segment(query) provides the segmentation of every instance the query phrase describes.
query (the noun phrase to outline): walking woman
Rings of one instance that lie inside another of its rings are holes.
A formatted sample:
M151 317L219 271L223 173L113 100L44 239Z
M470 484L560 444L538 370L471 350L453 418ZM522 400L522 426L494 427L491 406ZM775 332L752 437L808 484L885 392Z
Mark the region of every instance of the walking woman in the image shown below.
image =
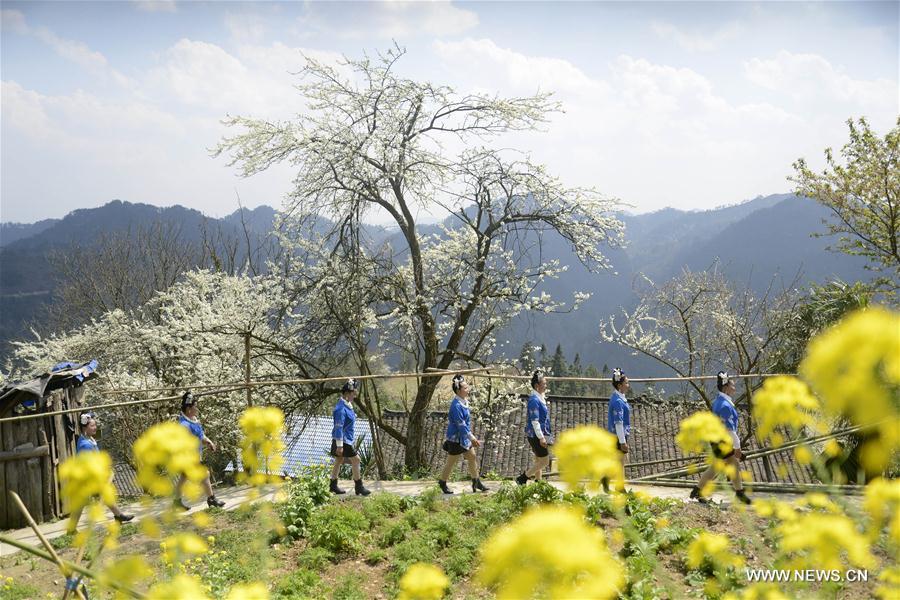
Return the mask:
M446 439L442 447L447 453L447 458L438 483L440 488L444 494L453 494L446 484L460 457L463 456L467 462L473 492L485 492L489 490L481 481L477 470L475 448L482 444L471 431L471 417L468 402L468 398L470 390L469 385L460 373L452 379L452 388L455 395L451 403L448 415L448 424L446 432Z
M549 413L544 395L547 389L547 382L544 374L541 370L537 370L532 373L531 384L533 390L527 402L525 435L535 457L534 464L516 478L516 484L523 485L530 479L542 480L543 469L550 463L549 447L552 443Z
M98 428L97 420L92 413L82 413L80 416L81 432L76 443L76 455L85 452L94 452L99 451L99 446L94 437ZM131 521L135 516L123 513L116 505L109 505L108 507L113 514L116 521L123 523ZM77 523L80 517L80 510L78 513L72 516L72 523Z
M335 494L342 494L346 492L338 487L339 472L342 464L349 461L352 473L356 495L368 496L371 492L363 486L360 471L360 461L357 451L354 446L354 432L356 416L351 404L358 394L358 382L354 379L350 379L342 385L341 394L333 412L333 422L331 455L335 458L331 476L330 491Z
M616 367L612 374L612 383L614 390L608 405L608 414L607 427L610 432L617 436L617 448L623 461L629 450L628 442L631 432L630 414L631 410L625 395L631 389L629 380L622 370ZM602 484L605 492L609 493L609 478L602 478Z
M733 447L729 453L723 453L716 444L712 444L712 450L715 457L723 460L733 468L732 483L738 500L745 504L752 503L744 491L738 462L742 459L741 443L738 433L738 423L739 415L735 408L732 396L737 388L726 372L718 372L717 377L717 386L719 393L712 405L712 412L721 419L732 439ZM710 502L707 498L702 495L702 491L707 484L714 479L717 473L714 466L710 466L701 476L697 486L691 489L690 497L702 503Z
M214 453L217 448L216 444L206 437L203 427L199 420L199 409L198 402L193 396L191 392L187 390L182 397L181 410L182 414L179 419L179 424L185 427L199 440L198 451L202 457L204 446L209 447ZM212 488L208 471L203 483L207 495L207 505L211 508L221 508L225 506L225 502L216 498ZM185 504L181 496L181 488L187 480L186 476L182 475L176 485L176 492L175 507L182 510L190 510L189 506Z

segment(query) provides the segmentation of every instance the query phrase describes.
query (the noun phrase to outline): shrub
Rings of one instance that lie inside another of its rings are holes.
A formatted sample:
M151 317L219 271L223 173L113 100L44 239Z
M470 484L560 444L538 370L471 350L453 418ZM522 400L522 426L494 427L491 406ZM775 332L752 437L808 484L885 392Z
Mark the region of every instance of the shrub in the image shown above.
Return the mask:
M391 561L391 573L395 582L412 565L418 562L434 562L436 557L434 549L422 537L412 537L394 547L394 555Z
M317 589L321 581L320 575L308 569L300 569L287 575L278 581L275 587L272 591L272 596L273 600L312 600L321 597L321 594Z
M308 531L308 521L315 508L326 503L330 497L328 477L323 466L305 468L300 476L290 481L285 487L287 497L285 501L279 505L279 515L285 527L285 538L292 540L304 537Z
M305 551L298 556L297 563L300 567L314 571L318 571L335 558L333 553L327 549L313 546L309 546Z
M430 487L419 495L419 504L425 509L430 512L435 512L438 508L442 493L439 488L434 487Z
M361 511L371 523L379 523L400 513L404 508L404 504L401 497L394 494L384 493L378 493L370 496L361 505Z
M446 548L452 545L457 536L459 531L465 528L465 524L461 518L450 513L438 513L431 516L423 522L420 528L422 536L434 547L439 548Z
M393 546L406 539L407 535L412 529L408 522L401 520L393 523L389 523L383 527L378 538L378 544L381 548L385 548Z
M409 510L403 515L403 519L409 524L412 529L417 529L422 521L426 519L428 513L421 506L415 506Z
M312 545L327 549L336 556L353 555L358 551L358 539L361 534L368 530L369 523L365 516L352 507L338 504L324 506L312 513L309 520L308 528L309 532L308 536Z
M505 482L497 493L499 499L510 503L514 514L520 513L529 507L541 504L549 504L559 502L564 494L547 482L542 480L520 486Z

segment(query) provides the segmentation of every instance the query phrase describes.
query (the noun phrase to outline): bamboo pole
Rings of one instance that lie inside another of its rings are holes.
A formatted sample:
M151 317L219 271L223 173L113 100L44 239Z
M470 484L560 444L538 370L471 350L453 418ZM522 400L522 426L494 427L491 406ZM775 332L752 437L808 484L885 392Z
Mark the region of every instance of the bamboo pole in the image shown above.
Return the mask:
M265 387L279 385L297 385L346 381L349 378L360 380L435 377L439 377L449 374L465 374L486 371L489 367L474 368L455 370L444 370L433 368L427 368L425 372L400 373L390 374L346 375L318 378L272 380L244 381L184 386L194 390L201 390L228 387L236 387L243 390L247 385L254 387ZM134 388L105 390L93 392L98 395L119 395L139 393L169 391L178 386L167 386L154 388Z
M484 367L455 370L446 370L429 367L425 372L400 373L394 374L344 375L332 377L259 381L244 381L186 386L196 390L211 389L223 387L245 386L262 387L277 385L296 385L335 382L353 378L358 380L375 379L438 377L448 374L464 374L488 371L495 367ZM628 378L632 382L670 382L700 380L716 380L716 375L710 376L689 376L646 378ZM161 392L171 390L174 386L151 388L132 388L97 391L97 395L120 395L138 393ZM569 382L603 383L611 381L608 377L599 378L560 376L547 376L548 381ZM510 379L528 381L532 379L530 375L507 374L499 373L489 374L483 376L495 379ZM781 374L744 374L730 376L735 379L754 378L764 378L782 376Z
M793 449L798 446L819 442L849 434L870 427L876 426L879 422L866 425L858 425L834 432L813 437L794 440L777 447L762 449L746 453L744 460L754 459ZM636 478L635 481L641 481L654 480L660 478L676 476L683 476L691 474L692 467L697 470L705 466L705 462L699 462L673 470L656 473Z
M76 556L74 563L76 565L80 565L85 551L87 546L86 542L79 549ZM68 597L71 590L67 584L63 594L63 595L61 600L67 600ZM76 585L81 582L77 582L76 584ZM67 582L68 584L68 576L67 578Z
M22 421L51 416L86 412L101 409L118 408L128 406L150 404L178 400L182 397L181 396L171 396L141 400L127 401L89 406L83 406L78 408L36 413L33 414L2 418L0 422L9 422ZM214 391L200 392L194 396L200 397L236 391L243 389L243 384L238 384L238 386Z
M800 484L742 481L744 486L755 491L766 491L788 493L804 493L812 491L820 491L825 492L829 491L852 495L864 494L865 486L834 485L822 484ZM653 480L652 485L657 485L664 487L693 488L696 484L692 482L674 479ZM731 489L731 482L721 481L715 482L716 487L723 489ZM641 485L647 485L648 481L626 480L626 483Z
M10 489L9 494L40 541L49 554L52 560L58 567L64 578L68 579L72 573L72 569L66 566L60 558L53 547L45 537L18 494ZM76 589L75 594L82 600L86 600L85 596L80 590Z
M623 466L626 468L634 468L674 462L686 462L703 458L701 455L694 455L693 456L689 456L655 460L632 463L628 463Z

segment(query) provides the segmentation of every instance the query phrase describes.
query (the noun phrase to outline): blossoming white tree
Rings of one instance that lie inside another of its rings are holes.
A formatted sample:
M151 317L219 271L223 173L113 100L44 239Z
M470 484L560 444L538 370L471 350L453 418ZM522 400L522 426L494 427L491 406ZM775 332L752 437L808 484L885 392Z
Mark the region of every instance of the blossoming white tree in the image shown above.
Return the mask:
M185 273L182 279L133 311L113 310L73 331L31 341L14 343L18 372L13 376L26 376L47 370L59 360L98 358L101 378L89 388L93 394L129 388L169 388L171 396L196 386L242 380L245 357L244 335L253 338L252 371L254 378L315 377L329 374L346 359L346 352L337 347L337 335L315 314L288 294L280 277L236 275L201 270ZM161 404L102 411L105 447L122 458L128 458L131 445L147 427L178 412L178 401ZM209 397L201 401L203 422L225 452L219 458L226 462L228 452L235 450L239 433L236 417L246 405L244 390ZM284 408L288 412L310 413L318 396L308 389L291 386L264 388L265 402ZM117 401L123 398L103 395L103 402ZM90 403L103 403L94 395Z
M611 214L617 203L590 189L568 188L526 157L476 146L507 131L537 129L559 106L544 93L518 98L456 93L452 88L400 77L395 66L405 51L395 48L374 58L346 59L336 67L308 58L299 89L308 107L295 121L277 122L241 117L229 118L226 123L243 131L220 142L215 154L228 154L243 176L256 174L279 162L289 162L298 171L284 207L285 247L304 245L308 230L298 226L312 215L329 218L334 227L320 233L320 247L329 254L370 263L371 279L343 283L350 286L371 286L367 309L378 317L377 340L384 346L391 344L416 357L418 369L448 368L457 360L478 360L491 354L496 330L521 310L555 310L560 304L538 291L541 282L565 267L540 257L542 236L551 231L568 241L579 260L592 269L608 266L600 247L622 241L622 224ZM410 470L423 465L423 419L435 393L436 379L422 379L410 411L407 434L394 436L405 445L405 463ZM361 220L377 211L389 216L400 231L398 242L374 246L358 243ZM423 233L417 214L423 210L433 213L448 212L453 216L436 234Z

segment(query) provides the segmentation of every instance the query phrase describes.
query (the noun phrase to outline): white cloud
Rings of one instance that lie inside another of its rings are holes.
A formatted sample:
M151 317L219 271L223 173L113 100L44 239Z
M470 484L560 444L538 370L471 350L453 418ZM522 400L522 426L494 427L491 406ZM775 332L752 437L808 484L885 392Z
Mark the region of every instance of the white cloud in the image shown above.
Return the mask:
M568 61L558 58L529 56L498 46L490 39L470 39L454 42L435 41L433 47L440 58L453 70L467 68L477 64L481 79L491 80L491 76L484 77L485 73L499 71L505 82L518 90L534 91L538 88L547 91L586 93L592 91L602 91L603 84L590 78L581 70Z
M305 64L304 55L335 66L341 58L340 54L290 46L277 42L266 46L249 44L238 46L234 55L216 44L183 38L164 52L161 63L149 71L141 87L142 95L162 104L188 107L194 112L222 118L227 114L273 118L288 118L297 114L302 106L300 96L294 86L298 81L296 74Z
M224 23L232 38L239 43L257 43L263 39L266 33L267 29L265 20L260 15L247 12L237 13L231 12L227 12L224 17Z
M804 119L772 104L757 102L732 102L717 92L714 83L693 69L656 63L623 54L605 66L603 78L592 76L568 60L543 56L530 56L496 46L491 40L467 40L434 45L447 73L466 73L466 79L456 84L461 90L476 89L496 91L503 95L533 93L536 87L556 91L566 113L554 116L546 134L514 134L503 140L504 145L530 151L571 185L589 185L618 196L646 211L668 205L695 206L721 204L767 192L788 189L784 178L797 155L794 139L815 138ZM478 64L476 71L465 67Z
M136 0L134 3L135 7L140 11L145 12L168 12L172 13L177 12L177 6L175 0Z
M460 34L478 25L479 20L476 13L454 6L450 1L436 0L421 2L412 2L404 0L391 0L378 5L375 25L381 36L398 38L421 34L440 36Z
M741 26L736 23L728 23L711 33L689 33L670 23L659 21L651 22L651 30L660 38L674 41L679 47L692 52L710 52L715 50L725 42L734 39L741 31Z
M32 27L28 25L24 16L20 11L3 9L2 14L2 27L18 34L32 36L52 48L58 56L76 64L95 75L110 78L118 84L127 88L132 87L133 83L129 78L110 66L109 62L103 54L90 48L87 44L80 41L61 38L52 31L44 27Z
M297 20L299 27L298 35L303 36L312 31L344 39L370 39L374 37L385 39L408 39L418 36L448 36L461 34L477 26L479 22L477 13L457 6L446 0L409 1L405 0L391 0L383 2L345 4L346 10L338 12L333 10L334 5L323 3L307 3L304 7L304 12Z
M109 66L107 59L102 53L92 50L82 42L64 39L59 37L48 29L42 27L32 30L33 35L51 47L60 56L90 70L97 72L104 72Z
M882 78L871 80L856 79L848 75L820 55L805 53L797 54L782 50L772 59L753 58L744 63L744 71L748 80L764 88L775 91L802 102L813 101L821 103L837 102L854 105L858 108L875 109L881 111L897 111L900 94L897 81Z
M0 22L3 30L11 31L19 34L23 34L27 33L28 29L23 13L20 11L12 9L2 9L0 12Z

